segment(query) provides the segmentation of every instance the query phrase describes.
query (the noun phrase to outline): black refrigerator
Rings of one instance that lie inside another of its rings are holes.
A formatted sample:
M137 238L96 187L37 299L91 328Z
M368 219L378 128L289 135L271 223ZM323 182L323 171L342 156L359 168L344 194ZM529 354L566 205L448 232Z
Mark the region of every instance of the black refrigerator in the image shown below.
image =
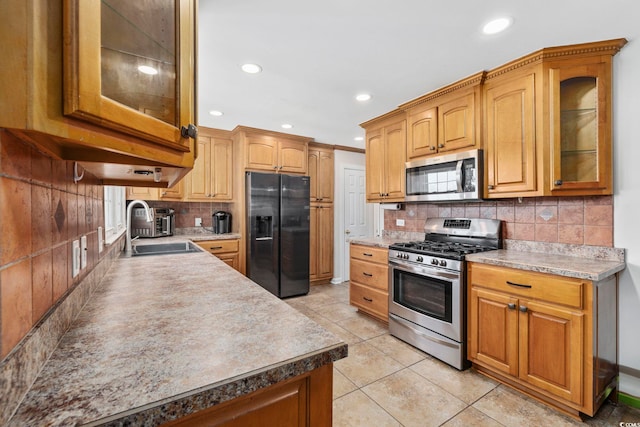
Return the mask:
M252 172L246 172L245 179L246 193L246 237L246 275L252 280L280 298L307 294L309 290L309 277L310 177L300 176Z

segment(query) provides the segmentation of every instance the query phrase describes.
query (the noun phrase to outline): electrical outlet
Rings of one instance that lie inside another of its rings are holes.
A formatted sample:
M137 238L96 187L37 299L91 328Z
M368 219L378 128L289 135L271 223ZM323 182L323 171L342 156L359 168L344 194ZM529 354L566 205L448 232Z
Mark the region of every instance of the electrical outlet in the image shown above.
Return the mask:
M202 226L202 218L195 218L195 226L197 227Z
M403 227L405 226L405 220L403 219L396 219L396 226L400 226Z
M80 268L82 269L86 268L87 264L87 257L88 253L87 242L87 237L86 235L81 237L80 242Z
M78 276L80 269L81 256L80 255L80 241L75 239L72 243L72 258L71 256L72 264L72 278Z
M98 249L99 253L103 252L104 248L104 241L103 230L101 226L98 228L97 235L98 233Z

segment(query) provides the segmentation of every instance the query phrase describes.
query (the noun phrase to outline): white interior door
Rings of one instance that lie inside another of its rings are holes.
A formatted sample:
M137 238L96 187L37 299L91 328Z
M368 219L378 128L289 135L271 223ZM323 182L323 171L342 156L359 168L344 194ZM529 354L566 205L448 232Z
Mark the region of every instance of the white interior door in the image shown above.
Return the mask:
M344 220L343 243L344 247L343 268L344 275L343 280L348 280L349 276L349 243L350 239L360 237L371 237L373 228L371 207L366 204L365 181L365 174L364 169L360 169L344 168Z

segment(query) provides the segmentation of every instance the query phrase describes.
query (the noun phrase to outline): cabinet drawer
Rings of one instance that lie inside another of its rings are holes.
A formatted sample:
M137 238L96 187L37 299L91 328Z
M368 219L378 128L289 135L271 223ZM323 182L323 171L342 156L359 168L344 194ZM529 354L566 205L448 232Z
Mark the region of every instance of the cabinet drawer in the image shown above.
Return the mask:
M388 266L366 262L354 259L352 259L350 263L350 280L353 282L357 282L383 291L388 293Z
M199 246L213 254L221 253L234 252L238 252L239 246L239 240L234 239L232 240L222 240L200 241L195 243Z
M473 263L468 263L468 270L469 284L496 290L515 295L542 301L546 301L571 307L583 308L583 288L586 282L579 279L502 267Z
M388 261L388 249L382 248L373 247L364 245L351 244L350 249L350 257L353 259L358 259L387 265Z
M355 283L351 282L350 287L350 302L351 304L360 308L369 313L388 321L388 293Z

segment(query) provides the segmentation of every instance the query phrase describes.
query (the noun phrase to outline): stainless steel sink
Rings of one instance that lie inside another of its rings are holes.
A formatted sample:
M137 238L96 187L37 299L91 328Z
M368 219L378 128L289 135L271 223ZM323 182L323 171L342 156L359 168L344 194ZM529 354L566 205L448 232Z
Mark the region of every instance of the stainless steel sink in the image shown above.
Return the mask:
M157 255L176 254L187 253L202 252L203 250L195 244L191 242L177 242L173 243L152 244L142 245L138 244L133 247L131 256L142 256Z

